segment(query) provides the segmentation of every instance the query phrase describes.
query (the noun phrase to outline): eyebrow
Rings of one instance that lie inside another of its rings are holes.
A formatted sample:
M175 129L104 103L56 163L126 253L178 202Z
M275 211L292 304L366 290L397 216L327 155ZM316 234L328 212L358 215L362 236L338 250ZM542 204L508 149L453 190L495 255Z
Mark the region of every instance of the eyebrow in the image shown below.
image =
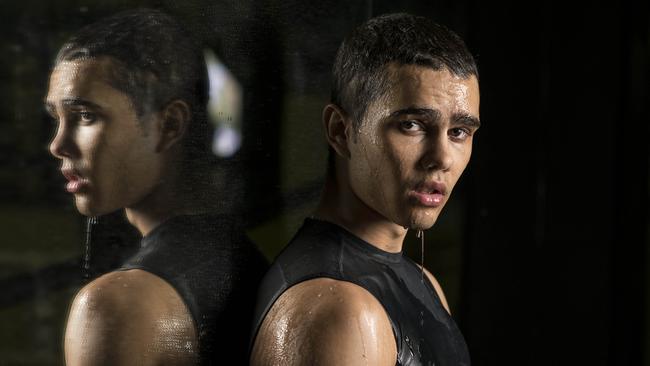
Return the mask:
M440 111L428 108L424 108L410 107L395 111L390 114L390 117L393 118L399 117L405 115L414 115L423 116L431 120L436 120L440 119L441 115Z
M477 117L467 114L462 114L460 115L455 115L453 119L452 120L452 124L455 125L464 125L470 127L476 128L477 129L481 126L481 122L480 121Z
M435 109L427 108L409 107L392 112L390 115L391 118L395 118L400 117L406 115L413 115L422 116L430 120L435 121L439 120L441 117L441 112ZM479 128L481 124L478 118L469 114L462 113L464 114L455 114L452 118L452 124L457 125L463 125L475 128Z
M102 110L102 107L97 104L87 100L79 98L69 98L61 100L64 106L82 106L87 107L98 110ZM55 104L50 101L45 100L45 107L48 112L52 112L56 111Z

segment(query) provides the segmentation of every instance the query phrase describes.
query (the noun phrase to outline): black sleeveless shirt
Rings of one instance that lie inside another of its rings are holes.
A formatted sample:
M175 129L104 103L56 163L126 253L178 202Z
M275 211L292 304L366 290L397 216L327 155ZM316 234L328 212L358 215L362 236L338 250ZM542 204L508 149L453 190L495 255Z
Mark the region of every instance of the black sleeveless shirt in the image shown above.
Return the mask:
M201 365L221 365L225 356L232 365L248 365L247 347L257 287L268 266L266 261L238 227L228 217L213 215L188 215L174 217L161 224L142 239L140 250L123 264L120 270L141 269L156 275L174 287L190 311L197 329Z
M432 284L413 261L401 253L391 253L383 251L357 237L335 224L307 218L302 227L275 261L266 275L260 288L256 309L253 335L255 336L266 314L283 292L294 285L307 280L322 277L351 282L365 288L382 304L388 316L395 336L397 348L397 365L416 365L457 366L470 365L469 353L463 337L454 321L444 308Z

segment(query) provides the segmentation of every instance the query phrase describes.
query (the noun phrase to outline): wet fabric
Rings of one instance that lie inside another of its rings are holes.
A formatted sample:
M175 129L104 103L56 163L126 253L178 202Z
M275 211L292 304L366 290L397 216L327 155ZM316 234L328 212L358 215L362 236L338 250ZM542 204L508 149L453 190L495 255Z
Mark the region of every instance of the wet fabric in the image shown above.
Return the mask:
M248 365L247 348L257 288L268 266L267 262L231 219L223 216L211 215L176 216L160 225L142 239L140 250L122 265L121 270L140 269L155 274L169 283L179 294L190 311L199 337L199 349L202 365L221 365L226 358L231 365Z
M302 227L272 265L261 285L255 312L254 335L256 334L265 316L274 303L285 290L298 283L314 278L325 277L354 283L369 291L383 306L389 318L395 336L397 348L397 365L411 365L461 366L471 364L465 341L453 319L444 308L432 284L413 261L401 253L391 253L383 251L355 236L337 225L320 220L306 219Z

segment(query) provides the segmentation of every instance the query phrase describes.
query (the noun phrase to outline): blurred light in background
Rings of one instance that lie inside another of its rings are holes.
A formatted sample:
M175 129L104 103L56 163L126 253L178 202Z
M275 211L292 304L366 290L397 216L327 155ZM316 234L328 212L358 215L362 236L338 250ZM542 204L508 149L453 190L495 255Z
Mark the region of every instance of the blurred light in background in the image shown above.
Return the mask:
M241 128L242 120L242 114L243 94L242 89L239 83L226 67L217 57L212 50L206 49L204 52L209 79L209 90L210 98L208 104L208 116L210 121L214 124L215 128L212 144L212 150L214 154L220 157L229 157L235 154L241 146L242 140Z

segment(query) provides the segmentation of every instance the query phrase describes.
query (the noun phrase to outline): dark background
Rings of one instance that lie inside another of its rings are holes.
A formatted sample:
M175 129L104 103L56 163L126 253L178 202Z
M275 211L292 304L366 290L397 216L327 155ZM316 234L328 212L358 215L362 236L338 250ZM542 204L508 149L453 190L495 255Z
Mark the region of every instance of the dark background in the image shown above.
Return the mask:
M42 108L51 61L60 44L77 28L120 10L142 6L161 8L182 20L228 67L244 88L243 147L232 159L222 159L214 168L235 173L223 178L223 190L238 199L248 223L250 236L270 259L286 243L316 202L324 172L326 149L320 126L320 111L328 99L330 67L337 47L345 34L368 17L388 12L405 11L429 17L459 32L477 59L480 72L482 127L476 138L473 159L438 224L426 234L425 264L440 280L468 343L475 365L650 365L648 210L649 184L648 137L650 77L650 14L644 6L630 3L528 3L515 1L486 4L477 0L421 1L301 1L103 1L61 0L48 3L28 0L0 5L0 300L0 365L61 365L63 325L71 297L86 280L112 268L137 245L137 238L119 213L102 219L94 229L88 269L83 269L85 220L76 213L57 170L58 163L48 155L47 144L55 129ZM418 242L409 235L406 252L420 261Z

